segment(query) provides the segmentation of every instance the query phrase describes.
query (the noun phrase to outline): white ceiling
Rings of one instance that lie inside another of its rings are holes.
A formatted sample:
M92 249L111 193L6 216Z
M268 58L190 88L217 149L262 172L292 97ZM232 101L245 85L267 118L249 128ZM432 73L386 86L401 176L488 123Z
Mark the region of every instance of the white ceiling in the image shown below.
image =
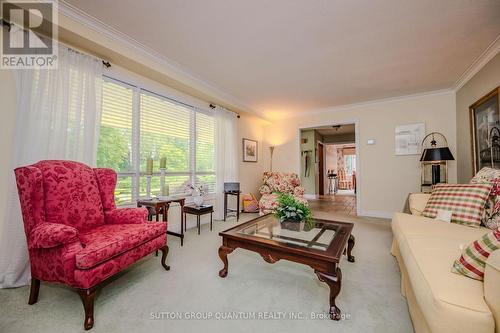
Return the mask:
M450 88L500 34L500 0L415 0L411 1L391 0L191 0L151 0L147 1L127 0L65 0L70 4L165 56L193 75L243 101L252 109L270 119L282 118L320 108Z

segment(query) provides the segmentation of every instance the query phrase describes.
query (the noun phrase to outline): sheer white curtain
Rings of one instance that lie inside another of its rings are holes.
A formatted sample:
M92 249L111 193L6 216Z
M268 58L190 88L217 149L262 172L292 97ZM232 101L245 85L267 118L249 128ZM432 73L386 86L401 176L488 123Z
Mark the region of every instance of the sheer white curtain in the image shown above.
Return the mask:
M40 69L14 71L17 89L17 119L15 133L15 144L11 165L7 170L10 180L5 214L0 217L4 218L0 244L0 288L21 286L29 283L30 275L27 248L13 170L19 166L30 164L43 159L64 159L78 161L95 166L101 110L102 76L102 61L59 45L58 68L50 70Z
M217 204L218 209L215 211L216 219L223 219L223 205L224 199L223 188L224 182L234 182L239 180L238 175L238 150L237 146L238 142L237 127L237 119L235 114L220 107L216 107L215 111L216 133L216 182Z

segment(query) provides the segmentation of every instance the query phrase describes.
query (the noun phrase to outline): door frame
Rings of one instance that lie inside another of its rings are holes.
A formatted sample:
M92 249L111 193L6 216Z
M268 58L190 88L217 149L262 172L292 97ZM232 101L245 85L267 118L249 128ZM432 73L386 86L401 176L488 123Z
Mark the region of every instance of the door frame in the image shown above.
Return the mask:
M360 162L361 161L360 150L360 146L359 119L348 119L340 121L330 120L325 120L320 122L308 124L303 124L298 126L296 137L297 137L297 153L299 157L298 162L296 168L296 173L300 176L301 168L301 146L300 142L301 138L301 131L313 129L318 127L354 124L355 126L356 167L357 172L356 175L356 180L357 188L355 196L356 196L356 212L358 216L362 216L361 209L361 204L362 198L361 191L363 180L363 174ZM309 195L305 195L306 199Z
M325 145L320 141L319 140L316 144L316 148L318 152L318 169L319 173L318 186L318 195L324 195L325 193L325 181L324 183L325 177ZM319 147L321 144L321 156L319 153Z

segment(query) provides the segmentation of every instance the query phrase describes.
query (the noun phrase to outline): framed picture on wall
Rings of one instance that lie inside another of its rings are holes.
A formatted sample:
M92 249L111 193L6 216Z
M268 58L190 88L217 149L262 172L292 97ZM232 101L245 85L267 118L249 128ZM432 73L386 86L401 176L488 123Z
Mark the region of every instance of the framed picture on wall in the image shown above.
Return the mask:
M246 162L257 162L258 160L258 141L244 138L242 139L243 149L243 161Z
M425 136L425 123L413 123L415 124L400 125L395 127L395 155L417 155L421 153L421 149L422 141Z
M489 93L470 106L470 117L472 144L473 167L474 175L483 167L487 167L500 168L500 117L499 98L500 86Z

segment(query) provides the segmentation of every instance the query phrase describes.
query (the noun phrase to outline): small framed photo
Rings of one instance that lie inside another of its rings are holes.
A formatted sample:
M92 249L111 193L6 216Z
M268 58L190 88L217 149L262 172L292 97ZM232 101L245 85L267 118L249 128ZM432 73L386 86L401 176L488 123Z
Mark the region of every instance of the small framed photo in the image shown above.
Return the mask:
M242 150L243 156L243 162L257 162L258 160L258 141L244 138L242 140L243 148L243 152Z

